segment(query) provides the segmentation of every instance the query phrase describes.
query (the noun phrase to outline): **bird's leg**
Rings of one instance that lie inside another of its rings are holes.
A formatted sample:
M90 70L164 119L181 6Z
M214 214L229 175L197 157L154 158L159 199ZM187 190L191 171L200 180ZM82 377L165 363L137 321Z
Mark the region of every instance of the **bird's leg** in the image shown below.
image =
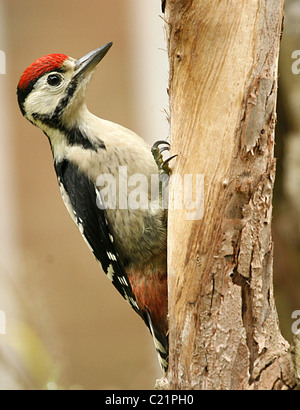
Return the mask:
M164 160L162 154L165 150L170 150L170 145L167 141L159 140L152 145L151 151L154 159L158 167L159 181L159 202L160 206L164 206L167 202L164 194L165 192L165 188L168 187L169 179L171 172L169 165L170 160L171 160L178 155L174 155Z

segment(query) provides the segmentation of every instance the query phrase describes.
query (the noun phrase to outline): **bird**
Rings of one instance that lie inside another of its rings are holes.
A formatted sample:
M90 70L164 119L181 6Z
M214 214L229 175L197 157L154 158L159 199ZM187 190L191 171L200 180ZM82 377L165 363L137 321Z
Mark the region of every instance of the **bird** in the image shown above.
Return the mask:
M167 283L167 208L160 205L161 194L150 192L151 181L166 171L166 162L162 163L162 151L169 148L169 143L159 140L151 148L142 138L132 131L118 124L97 117L88 110L86 100L87 87L96 68L112 46L112 41L77 59L59 53L46 55L36 60L26 68L19 80L17 88L17 101L23 116L42 131L50 142L56 176L62 198L71 217L94 256L109 279L122 296L143 320L152 335L162 371L165 376L168 368L168 306ZM128 180L142 174L144 183L139 185L139 196L149 201L148 206L135 206L137 201L132 201L136 187L122 185L124 175ZM100 184L107 178L105 188ZM130 198L134 205L130 206ZM110 205L107 197L111 198Z

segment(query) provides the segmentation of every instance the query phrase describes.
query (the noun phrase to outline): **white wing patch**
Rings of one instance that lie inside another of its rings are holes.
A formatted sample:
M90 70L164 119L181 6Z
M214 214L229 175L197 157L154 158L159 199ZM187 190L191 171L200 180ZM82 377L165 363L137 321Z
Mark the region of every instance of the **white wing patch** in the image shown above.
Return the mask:
M139 311L140 309L136 301L131 297L127 295L127 294L126 292L124 296L126 300L129 304L130 305L136 307Z
M115 272L114 271L112 264L111 263L108 267L106 274L108 278L111 282L113 281Z
M124 286L129 286L129 285L125 277L123 276L124 277L119 276L118 279L120 283Z
M108 257L111 261L117 261L117 259L116 255L115 255L111 252L106 252Z

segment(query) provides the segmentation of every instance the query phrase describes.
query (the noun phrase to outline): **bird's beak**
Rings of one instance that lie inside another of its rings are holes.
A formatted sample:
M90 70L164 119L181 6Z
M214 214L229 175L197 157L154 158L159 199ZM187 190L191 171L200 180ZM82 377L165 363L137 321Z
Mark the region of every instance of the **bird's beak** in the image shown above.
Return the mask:
M81 76L86 74L92 71L96 66L104 57L108 51L111 47L113 43L109 42L103 46L96 49L87 54L81 58L75 61L75 75L77 76Z

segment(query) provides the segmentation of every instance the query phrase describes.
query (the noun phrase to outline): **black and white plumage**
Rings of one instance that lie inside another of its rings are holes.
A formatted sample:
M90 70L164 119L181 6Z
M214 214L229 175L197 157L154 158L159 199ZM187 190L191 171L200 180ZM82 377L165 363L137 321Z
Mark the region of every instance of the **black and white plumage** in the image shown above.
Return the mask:
M101 267L113 284L121 294L130 304L136 312L140 314L139 309L126 274L120 262L119 257L114 248L113 242L105 212L96 206L97 190L93 183L70 162L64 160L55 165L60 191L65 204L69 212L95 257L101 263Z
M107 208L100 206L103 201L97 182L98 175L110 174L118 181L120 167L126 167L128 177L138 174L145 175L151 187L151 175L157 174L158 170L149 146L133 132L117 124L98 118L88 111L85 101L86 88L94 69L113 44L109 43L76 60L63 54L52 54L37 60L25 70L18 85L18 101L22 113L28 120L41 129L48 138L51 146L60 191L65 204L72 218L95 257L108 277L119 292L142 318L152 334L162 369L166 371L168 364L167 284L166 267L166 211L160 208L134 209ZM147 187L145 195L150 200L151 194ZM133 187L128 189L128 197L132 191Z

